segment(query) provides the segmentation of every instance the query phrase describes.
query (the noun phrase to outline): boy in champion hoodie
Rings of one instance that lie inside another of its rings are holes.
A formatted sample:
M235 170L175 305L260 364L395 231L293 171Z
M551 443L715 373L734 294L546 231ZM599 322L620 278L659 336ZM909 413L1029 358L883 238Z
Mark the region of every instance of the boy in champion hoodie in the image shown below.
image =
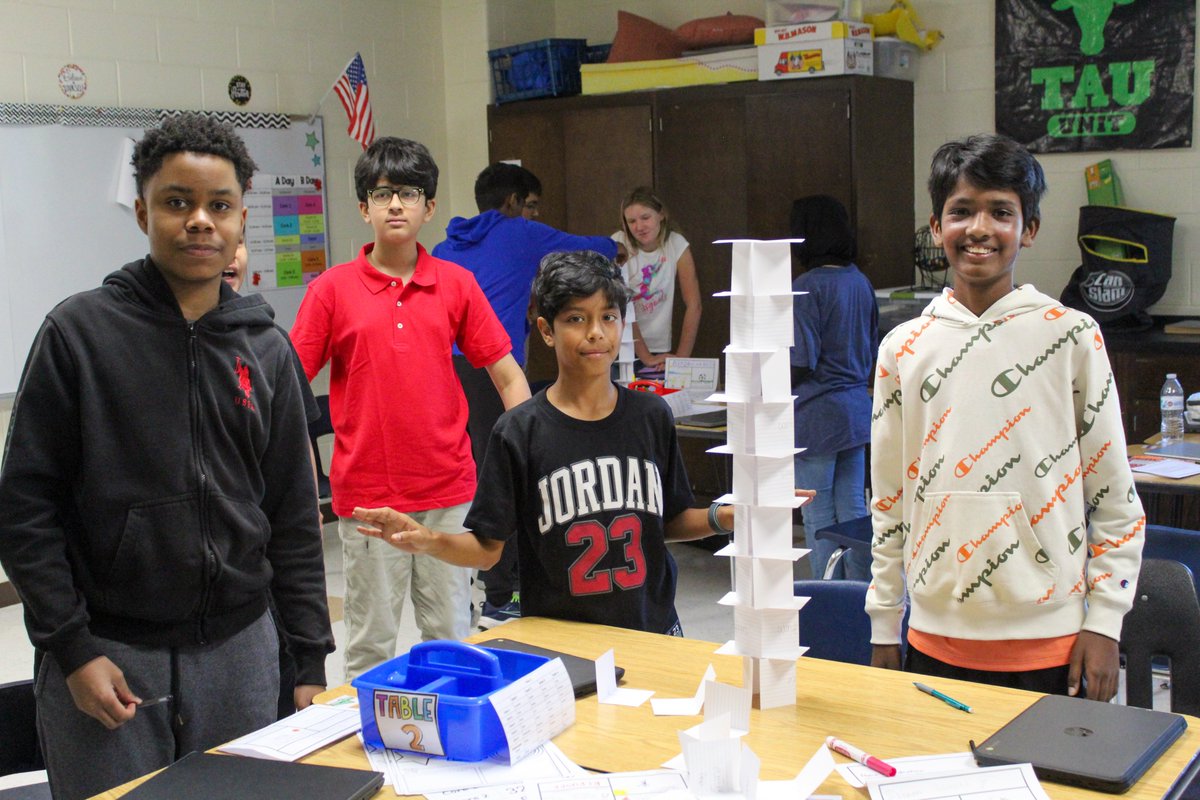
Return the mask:
M275 721L279 681L277 633L268 606L272 598L296 665L295 704L304 707L325 686L324 657L333 649L304 404L290 345L261 296L239 297L221 278L238 244L246 213L242 197L256 166L233 129L203 115L185 114L147 132L134 151L137 221L149 241L149 255L107 276L101 287L66 299L49 313L30 351L14 405L0 484L0 560L22 599L29 638L35 647L37 717L53 797L86 798L170 763L188 751L208 749Z
M931 230L953 269L954 287L930 303L921 316L892 330L880 345L873 403L872 462L873 581L865 604L872 621L873 666L900 668L900 632L906 596L912 605L905 670L1037 691L1108 700L1116 693L1121 623L1133 602L1146 523L1128 465L1118 400L1104 342L1096 321L1027 285L1015 287L1013 276L1020 249L1032 245L1040 224L1038 203L1046 188L1041 166L1020 144L999 135L980 135L943 145L933 157L929 186L933 207Z

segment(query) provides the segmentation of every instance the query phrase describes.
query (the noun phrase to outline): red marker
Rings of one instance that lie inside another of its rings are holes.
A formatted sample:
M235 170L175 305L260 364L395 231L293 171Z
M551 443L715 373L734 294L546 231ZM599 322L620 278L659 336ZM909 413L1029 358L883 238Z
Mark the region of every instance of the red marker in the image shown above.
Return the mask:
M897 771L895 767L847 743L832 736L826 738L826 746L831 750L847 757L887 777L892 777L896 775Z

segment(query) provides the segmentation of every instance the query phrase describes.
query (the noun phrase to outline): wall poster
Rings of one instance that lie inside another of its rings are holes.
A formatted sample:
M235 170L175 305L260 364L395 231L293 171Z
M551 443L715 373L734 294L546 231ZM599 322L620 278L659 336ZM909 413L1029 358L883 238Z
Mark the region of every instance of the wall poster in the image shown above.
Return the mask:
M997 131L1017 139L1036 153L1191 147L1192 140L1196 0L997 0L995 47L995 115Z

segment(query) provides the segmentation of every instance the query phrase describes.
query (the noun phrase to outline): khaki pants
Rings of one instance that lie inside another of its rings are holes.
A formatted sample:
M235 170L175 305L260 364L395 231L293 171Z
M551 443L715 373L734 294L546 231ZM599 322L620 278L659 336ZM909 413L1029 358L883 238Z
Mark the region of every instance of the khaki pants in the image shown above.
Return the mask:
M342 543L346 589L344 616L347 633L347 644L344 651L346 680L353 679L368 669L394 656L404 601L410 588L416 623L424 640L437 639L461 640L471 633L471 581L475 570L450 565L433 557L406 553L385 542L360 534L357 529L359 522L351 518L339 518L338 530ZM461 533L470 503L449 508L407 513L423 525L442 532Z

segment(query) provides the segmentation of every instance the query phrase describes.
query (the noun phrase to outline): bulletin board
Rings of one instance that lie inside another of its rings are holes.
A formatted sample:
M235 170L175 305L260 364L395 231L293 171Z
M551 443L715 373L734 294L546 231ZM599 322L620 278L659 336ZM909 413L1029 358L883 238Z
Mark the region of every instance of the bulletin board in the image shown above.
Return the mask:
M106 275L147 254L148 245L132 210L132 171L128 164L134 142L163 119L179 111L0 103L0 394L15 393L28 350L47 312L69 295L99 286ZM307 283L330 265L325 182L323 119L271 114L211 112L214 116L232 124L243 138L258 167L244 201L248 209L246 235L250 259L244 292L260 292L275 309L278 324L290 329Z

